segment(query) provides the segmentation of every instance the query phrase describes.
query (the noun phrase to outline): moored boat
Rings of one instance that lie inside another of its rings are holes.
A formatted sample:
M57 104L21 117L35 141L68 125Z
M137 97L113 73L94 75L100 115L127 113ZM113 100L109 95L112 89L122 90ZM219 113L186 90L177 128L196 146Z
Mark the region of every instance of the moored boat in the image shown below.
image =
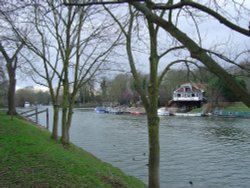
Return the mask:
M135 115L144 115L145 113L146 112L134 111L132 112L130 112L130 114Z
M123 114L123 110L119 107L108 107L107 109L106 107L106 112L112 114Z
M133 115L142 115L146 114L145 109L142 107L132 107L128 109L128 112Z
M198 117L205 116L201 113L174 113L173 115L177 116L190 117Z
M212 112L212 116L216 117L235 118L250 118L250 112L240 112L228 111L220 110L216 110Z
M157 111L158 115L161 116L169 116L170 115L169 111L167 111L165 107L161 107L163 108L159 108Z
M106 112L106 107L101 107L99 106L95 108L95 112L98 113L106 113L107 111Z

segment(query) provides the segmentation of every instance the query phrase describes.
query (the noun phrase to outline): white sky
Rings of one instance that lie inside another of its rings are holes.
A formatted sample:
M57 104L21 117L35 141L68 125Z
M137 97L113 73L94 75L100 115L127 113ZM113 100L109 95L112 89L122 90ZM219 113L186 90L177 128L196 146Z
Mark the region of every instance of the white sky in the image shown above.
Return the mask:
M219 48L223 51L221 52L227 53L233 56L235 52L239 51L243 49L249 49L250 38L229 29L225 26L220 24L218 21L214 21L213 19L209 19L209 21L206 21L207 19L204 18L205 21L201 23L200 26L201 37L203 40L203 47L208 48L213 48L215 44L219 44L224 43L230 41L227 45L221 45ZM181 25L181 29L187 33L190 36L197 39L197 35L195 31L195 25L189 20L181 19L178 25ZM142 53L137 53L136 59L138 63L137 65L140 70L145 73L148 73L147 57ZM17 80L17 84L18 88L34 85L32 81L27 77L19 76ZM250 17L249 13L239 20L238 20L241 27L248 28L248 23L249 25L247 18L250 22ZM120 62L118 63L122 63L122 66L126 67L128 66L126 57L120 57L115 59ZM233 8L229 6L230 4L224 6L228 10L233 11ZM250 10L250 1L249 0L245 2ZM165 36L163 31L162 36L163 40ZM232 11L229 13L233 15ZM204 17L208 17L205 14Z

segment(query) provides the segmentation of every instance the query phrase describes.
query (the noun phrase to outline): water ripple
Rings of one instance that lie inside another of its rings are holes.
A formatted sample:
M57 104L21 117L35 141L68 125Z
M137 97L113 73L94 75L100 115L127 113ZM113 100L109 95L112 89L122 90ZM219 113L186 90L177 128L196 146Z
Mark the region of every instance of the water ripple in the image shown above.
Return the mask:
M227 188L242 187L240 188L249 187L250 181L250 131L249 120L245 119L233 119L177 117L161 117L160 134L161 160L160 165L160 175L161 187L182 188L190 187L217 188L225 187ZM136 176L147 183L148 169L148 146L147 135L146 116L140 116L95 114L94 112L82 111L76 111L73 119L71 131L71 138L74 143L92 153L101 159L108 162L121 169L128 174ZM193 183L191 187L190 180Z

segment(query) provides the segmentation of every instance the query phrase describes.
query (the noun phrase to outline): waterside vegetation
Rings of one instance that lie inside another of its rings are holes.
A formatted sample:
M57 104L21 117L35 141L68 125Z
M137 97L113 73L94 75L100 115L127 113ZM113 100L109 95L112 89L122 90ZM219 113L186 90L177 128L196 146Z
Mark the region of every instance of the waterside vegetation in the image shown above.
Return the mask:
M250 112L250 108L247 107L244 103L240 102L234 102L232 103L228 103L227 105L223 106L217 105L219 106L215 108L215 109L227 111L234 112ZM191 111L193 113L202 112L202 108L196 108Z
M50 139L50 134L44 129L30 123L20 118L16 117L13 120L8 116L0 112L0 180L0 187L89 187L87 188L96 187L145 187L143 183L135 178L124 174L118 169L108 164L101 161L89 153L71 144L65 148L60 144Z
M226 107L225 108L226 111L241 112L250 112L250 108L248 107L244 104L240 102L236 103L232 103L231 105L229 105Z

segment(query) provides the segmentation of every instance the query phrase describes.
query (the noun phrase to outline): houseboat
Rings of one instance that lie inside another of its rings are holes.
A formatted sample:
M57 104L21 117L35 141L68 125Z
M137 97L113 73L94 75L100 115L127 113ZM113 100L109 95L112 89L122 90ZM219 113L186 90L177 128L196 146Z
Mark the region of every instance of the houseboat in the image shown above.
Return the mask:
M173 96L172 99L169 104L170 106L173 105L185 112L186 111L188 111L194 108L200 108L202 105L206 100L204 94L204 87L202 84L186 83L184 84L183 84L173 92Z

